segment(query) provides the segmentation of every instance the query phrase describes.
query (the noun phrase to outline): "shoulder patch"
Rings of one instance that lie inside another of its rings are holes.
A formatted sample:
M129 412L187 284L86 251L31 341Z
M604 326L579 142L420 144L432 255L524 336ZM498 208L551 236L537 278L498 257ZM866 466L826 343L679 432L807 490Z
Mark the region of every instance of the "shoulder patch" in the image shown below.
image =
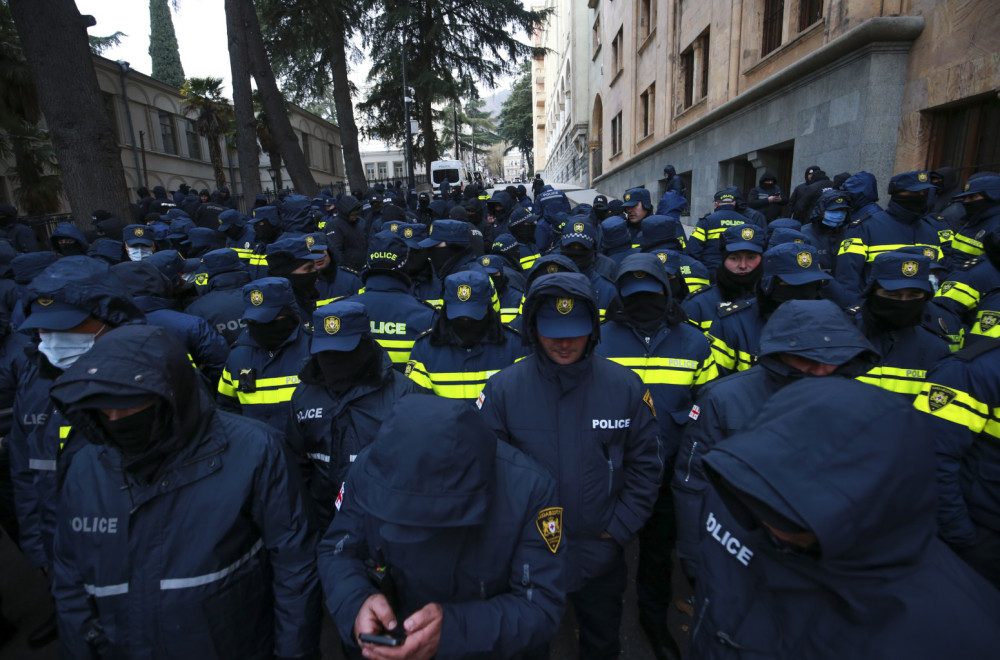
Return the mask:
M932 385L929 390L928 395L928 407L931 412L935 412L950 404L957 394L954 390L938 385Z
M649 408L654 417L656 416L655 408L651 394L649 390L647 389L643 397L643 401Z
M411 360L407 362L407 364L405 368L404 375L409 375L412 371L414 367L415 362Z
M536 527L549 548L553 553L557 552L562 536L562 519L563 507L551 507L539 511L536 517Z
M485 401L486 396L484 391L481 391L477 399L476 403L477 409L481 409Z
M689 414L689 418L693 420L697 420L700 415L700 407L695 404L692 408Z

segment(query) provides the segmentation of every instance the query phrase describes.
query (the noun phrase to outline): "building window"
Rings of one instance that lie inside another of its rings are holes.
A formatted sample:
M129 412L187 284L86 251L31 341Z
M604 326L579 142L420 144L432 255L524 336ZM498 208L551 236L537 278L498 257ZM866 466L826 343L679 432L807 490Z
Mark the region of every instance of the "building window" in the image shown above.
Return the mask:
M611 120L612 156L622 153L623 135L622 113L620 112Z
M683 95L681 109L688 108L708 95L709 48L710 38L709 29L702 33L680 56Z
M177 154L177 149L176 139L172 116L168 113L160 110L158 115L160 127L161 137L163 147L163 151L169 154Z
M1000 101L994 93L942 110L929 111L925 114L930 118L930 137L926 165L927 169L936 169L942 166L950 166L959 170L959 182L978 171L997 171L1000 167Z
M778 48L782 42L782 35L784 0L764 0L762 34L762 39L761 56L764 56Z
M365 165L366 172L366 176L370 181L375 179L375 163L369 163Z
M383 179L387 178L387 162L380 162L377 164L378 170L378 178Z
M184 127L187 145L188 154L189 158L201 160L202 156L200 138L195 129L193 121L189 119L184 119Z
M640 94L639 111L639 135L644 138L652 134L654 129L654 115L655 101L654 97L655 83Z
M601 25L600 16L598 15L592 27L592 57L596 57L596 56L600 49L602 44L601 39Z
M800 7L799 24L799 31L802 31L814 23L822 18L823 12L823 4L822 0L803 0Z
M708 94L708 73L710 70L710 63L709 58L710 50L709 48L710 42L708 29L699 39L701 49L700 86L700 98L706 98Z
M309 137L307 133L303 132L301 135L301 148L305 162L308 167L312 167L312 163L310 155L310 144Z
M694 52L693 48L689 48L682 53L680 58L681 64L681 74L683 78L683 93L682 108L686 108L693 105L694 97Z
M403 162L394 162L393 164L394 178L398 180L403 178L404 174L403 173Z
M637 31L638 39L640 46L652 31L655 19L655 4L654 0L638 0L637 16L638 22L638 27Z
M613 41L612 48L612 76L616 75L622 70L624 65L623 58L623 32L621 27L617 33Z

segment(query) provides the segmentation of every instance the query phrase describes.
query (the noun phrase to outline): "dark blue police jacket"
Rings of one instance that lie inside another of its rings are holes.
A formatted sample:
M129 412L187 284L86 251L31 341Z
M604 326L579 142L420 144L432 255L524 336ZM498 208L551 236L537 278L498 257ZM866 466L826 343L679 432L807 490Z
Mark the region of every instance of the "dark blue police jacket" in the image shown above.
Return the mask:
M469 403L416 395L404 396L372 445L361 452L348 475L340 510L320 544L318 557L327 603L344 641L353 640L354 621L364 600L378 591L366 574L366 559L387 566L398 595L395 614L398 622L430 602L441 604L444 620L437 658L508 658L550 640L560 622L565 604L563 577L567 539L560 526L564 519L549 475L522 453L492 437ZM422 538L400 537L395 526L417 526Z
M404 371L416 338L432 326L435 311L432 306L418 299L411 293L409 284L400 277L376 273L371 273L365 279L365 289L359 294L351 298L352 301L364 304L368 311L373 336L387 352L397 370Z

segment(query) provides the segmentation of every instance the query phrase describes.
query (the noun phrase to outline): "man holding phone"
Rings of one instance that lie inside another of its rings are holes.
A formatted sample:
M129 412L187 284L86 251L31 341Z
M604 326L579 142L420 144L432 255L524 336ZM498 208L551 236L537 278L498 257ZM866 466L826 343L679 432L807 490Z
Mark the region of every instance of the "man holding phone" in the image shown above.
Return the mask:
M320 545L318 559L327 604L346 646L360 645L367 658L386 659L481 656L510 657L548 642L558 628L567 600L562 582L565 545L562 535L562 508L558 506L551 478L532 460L506 443L501 443L469 402L411 393L398 401L373 443L358 454L335 504L339 510Z

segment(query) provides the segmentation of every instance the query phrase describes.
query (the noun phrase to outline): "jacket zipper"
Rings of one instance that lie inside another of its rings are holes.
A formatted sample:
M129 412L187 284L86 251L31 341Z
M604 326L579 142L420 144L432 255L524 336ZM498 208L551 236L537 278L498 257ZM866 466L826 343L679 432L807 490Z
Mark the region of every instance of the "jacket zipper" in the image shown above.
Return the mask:
M684 480L685 483L689 481L691 474L694 456L697 448L698 442L694 441L691 446L691 449L687 463L687 471Z

